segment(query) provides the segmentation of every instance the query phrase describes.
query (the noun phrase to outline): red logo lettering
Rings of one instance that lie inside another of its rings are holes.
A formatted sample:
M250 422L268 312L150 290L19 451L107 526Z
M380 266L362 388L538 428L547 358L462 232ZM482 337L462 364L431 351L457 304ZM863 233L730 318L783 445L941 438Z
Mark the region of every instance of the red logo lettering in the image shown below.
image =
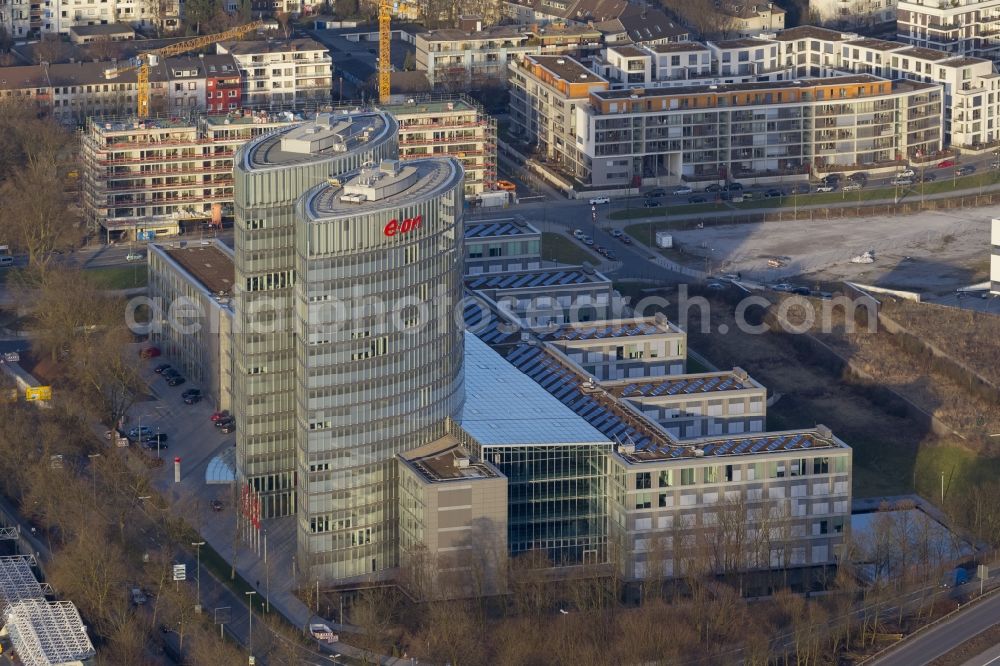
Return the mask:
M422 214L411 218L405 218L401 223L395 218L385 225L383 232L385 236L390 237L394 236L398 233L408 233L422 226Z

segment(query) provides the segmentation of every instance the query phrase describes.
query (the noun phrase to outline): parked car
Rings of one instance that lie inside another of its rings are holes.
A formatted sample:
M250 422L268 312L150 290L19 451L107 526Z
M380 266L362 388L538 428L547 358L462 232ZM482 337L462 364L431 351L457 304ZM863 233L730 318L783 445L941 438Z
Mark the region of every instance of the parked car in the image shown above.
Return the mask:
M230 434L235 432L236 427L235 420L226 424L221 428L221 432L225 434Z
M772 286L775 291L786 292L791 292L794 288L794 286L788 283L779 283Z
M172 367L168 367L168 368L164 370L161 374L165 379L169 379L175 377L180 376L179 371Z
M228 409L214 412L211 416L211 421L216 422L222 419L230 418L231 415Z
M148 601L148 597L141 588L135 587L130 589L130 599L132 604L136 606L144 605Z
M615 238L619 238L623 235L623 231L620 229L615 228L610 231L610 235Z
M585 234L584 233L581 229L575 229L572 233L573 237L579 240L583 238Z
M743 185L738 182L731 182L723 186L722 190L732 192L743 191Z
M221 512L224 507L223 501L216 499L211 502L212 511L217 512Z
M868 175L864 172L857 172L850 175L847 179L853 182L860 183L863 185L867 184L868 180Z
M126 261L130 262L134 262L143 261L145 258L145 254L141 252L134 251L130 251L126 256Z
M623 244L627 245L631 245L633 242L631 238L627 236L624 235L619 238Z
M1000 169L1000 160L995 160L991 162L991 169Z
M920 179L920 181L925 183L932 182L936 181L936 175L932 173L925 173Z
M962 176L974 173L976 170L975 166L970 165L966 165L958 168L955 172L956 176Z
M193 395L183 398L183 402L188 405L192 405L196 404L201 401L202 397L200 394Z
M913 184L913 179L908 177L898 177L891 180L889 184L896 186L908 186Z
M688 195L693 193L693 189L689 186L680 186L673 189L672 194L677 195Z
M763 195L764 198L775 198L783 196L783 192L778 189L768 189Z
M916 176L916 172L911 168L906 168L898 173L898 177L907 178L912 178Z
M843 179L843 175L839 173L835 173L826 175L822 178L822 182L829 184L837 184Z
M148 450L165 450L168 448L167 443L153 439L142 442L143 447Z
M156 374L161 374L165 370L169 369L171 366L167 363L163 363L154 367L153 370Z
M145 359L153 358L161 356L161 350L157 347L151 346L140 349L139 354L140 358Z
M693 196L688 198L688 203L693 204L704 203L708 202L707 201L706 197L702 196Z
M659 201L651 200L647 199L643 204L643 208L654 208L662 206Z
M168 439L168 435L165 433L155 433L141 438L141 442L151 443L155 445L158 441L161 445L165 444Z
M801 183L793 186L791 190L793 194L806 194L810 193L811 189L809 184Z
M956 166L956 161L951 159L947 159L938 163L937 166L939 168L951 168Z
M606 196L601 196L599 197L592 198L588 201L590 205L605 204L610 204L610 198Z
M842 189L844 192L855 191L860 191L863 187L860 182L849 182L844 185Z
M218 420L213 423L216 428L221 428L227 424L235 421L234 417L230 416Z
M128 432L128 437L131 439L138 439L148 437L152 435L154 431L152 427L146 426L141 426L132 428Z
M201 390L197 388L189 388L182 392L181 396L184 398L195 396L201 397Z
M666 192L662 189L656 189L649 191L646 195L647 198L660 198L665 196Z
M825 193L834 192L837 186L833 183L823 183L818 185L816 189L816 193Z
M583 243L589 247L594 245L594 239L589 236L585 236L582 240Z
M178 375L169 378L167 382L168 386L174 387L185 383L186 379L182 376Z
M793 287L790 293L797 295L808 296L811 294L811 290L806 287Z
M718 192L722 191L722 186L717 183L713 183L704 188L703 192Z

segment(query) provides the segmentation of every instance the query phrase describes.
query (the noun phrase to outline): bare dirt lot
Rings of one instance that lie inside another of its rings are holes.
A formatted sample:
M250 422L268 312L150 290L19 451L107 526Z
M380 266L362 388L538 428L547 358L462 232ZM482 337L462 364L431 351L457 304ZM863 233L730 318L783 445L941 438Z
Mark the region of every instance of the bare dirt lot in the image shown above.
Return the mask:
M689 253L708 257L712 270L720 272L741 272L746 278L763 282L774 282L794 276L804 276L806 281L832 281L849 280L924 293L931 299L953 293L955 289L987 279L990 219L1000 216L1000 206L964 210L932 211L911 215L875 218L821 219L714 226L707 223L703 229L676 230L673 240ZM853 264L850 259L872 249L876 257L875 264ZM781 258L786 265L776 269L766 267L769 258Z

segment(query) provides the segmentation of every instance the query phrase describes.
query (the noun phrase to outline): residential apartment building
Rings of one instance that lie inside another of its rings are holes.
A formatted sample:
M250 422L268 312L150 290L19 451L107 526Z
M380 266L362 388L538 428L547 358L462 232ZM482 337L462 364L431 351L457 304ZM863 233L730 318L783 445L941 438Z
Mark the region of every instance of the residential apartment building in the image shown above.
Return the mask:
M929 48L963 56L995 59L1000 51L1000 0L952 0L948 2L924 2L920 0L898 0L896 11L897 35L900 40L914 46Z
M152 118L144 120L88 120L81 142L81 156L83 164L83 207L86 220L95 230L102 228L109 237L134 240L178 233L184 220L204 221L218 216L221 209L233 204L233 158L236 150L252 138L289 125L288 119L270 116L265 112L191 118Z
M602 34L604 44L641 44L650 45L686 41L690 38L690 31L659 9L651 6L627 3L615 17L606 21L596 22L592 25Z
M558 164L560 168L570 173L580 172L584 166L579 163L580 153L576 149L576 107L587 104L591 92L610 88L608 81L571 58L559 56L528 56L510 65L510 100L509 104L511 132L529 144L534 144L536 152L543 154L550 163Z
M724 32L731 38L751 38L763 32L779 31L785 29L785 10L771 2L751 0L727 0L719 3L717 11L725 18Z
M216 45L218 53L232 55L240 69L243 87L242 97L245 105L256 108L300 106L304 104L330 103L332 87L332 59L327 48L315 40L304 38L286 40L225 42Z
M473 198L485 191L492 190L496 182L497 146L496 122L479 103L461 94L438 99L430 98L414 98L400 104L379 105L381 109L393 115L399 124L400 160L452 156L462 164L465 174L464 194L466 198Z
M766 389L738 367L730 371L627 379L601 382L602 387L623 402L633 406L659 425L672 437L681 439L728 434L759 433L766 429Z
M425 72L430 83L435 89L462 90L492 85L506 86L508 64L527 55L568 52L595 52L599 47L601 35L591 29L563 27L563 38L554 43L543 44L541 28L537 30L538 37L531 31L518 26L505 25L482 28L478 23L461 29L443 29L418 34L415 41L417 69Z
M890 81L866 74L812 80L645 89L592 91L588 105L576 107L576 149L582 153L575 179L597 187L623 186L641 178L644 183L676 182L680 178L694 181L806 174L813 168L832 166L847 168L893 162L899 154L906 158L935 153L943 147L943 96L940 86L912 81Z
M211 114L220 114L234 111L243 107L242 86L241 75L235 60L231 55L215 54L199 56L203 64L205 75L205 110Z
M661 313L653 317L637 319L602 319L591 324L566 323L537 331L538 338L589 377L601 382L626 378L657 377L682 374L685 370L687 353L685 332L670 322Z
M465 272L468 277L486 273L513 272L541 269L541 232L521 219L515 218L509 221L499 220L495 221L467 223L464 228Z
M6 0L0 4L0 23L14 39L38 38L44 34L68 34L76 27L93 27L93 31L83 31L77 34L87 34L114 39L123 33L121 29L108 27L114 24L142 27L156 26L165 30L175 30L180 24L180 4L178 0L115 0L110 3L104 0Z
M848 29L855 29L873 26L892 22L897 20L897 0L809 0L808 9L810 16L814 16L818 23L837 26Z

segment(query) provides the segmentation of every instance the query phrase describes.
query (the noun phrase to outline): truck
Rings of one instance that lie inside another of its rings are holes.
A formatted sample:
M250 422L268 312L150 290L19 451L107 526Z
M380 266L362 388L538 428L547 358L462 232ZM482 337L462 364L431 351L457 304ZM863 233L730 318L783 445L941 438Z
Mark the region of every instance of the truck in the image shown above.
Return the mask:
M673 241L672 234L665 232L656 232L656 243L657 247L662 248L673 248Z

